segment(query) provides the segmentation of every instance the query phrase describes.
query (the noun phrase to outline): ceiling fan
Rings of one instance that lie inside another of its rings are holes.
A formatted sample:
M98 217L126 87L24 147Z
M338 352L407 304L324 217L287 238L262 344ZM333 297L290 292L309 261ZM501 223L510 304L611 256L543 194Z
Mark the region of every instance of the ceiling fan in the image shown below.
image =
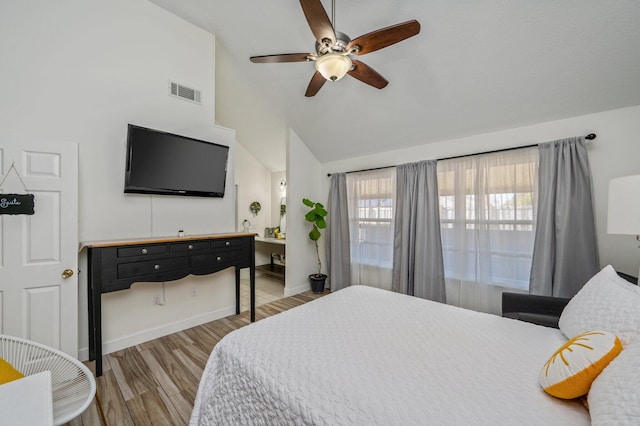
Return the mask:
M300 53L254 56L249 59L255 63L305 62L315 61L316 71L307 88L305 96L310 97L315 96L327 80L336 81L342 78L346 74L374 87L381 89L387 86L388 82L385 78L372 68L362 62L350 57L366 54L389 46L416 35L420 32L420 24L416 20L412 20L377 30L351 40L346 34L335 31L335 0L332 0L332 22L329 18L320 0L300 0L301 6L311 30L316 39L315 47L316 53Z

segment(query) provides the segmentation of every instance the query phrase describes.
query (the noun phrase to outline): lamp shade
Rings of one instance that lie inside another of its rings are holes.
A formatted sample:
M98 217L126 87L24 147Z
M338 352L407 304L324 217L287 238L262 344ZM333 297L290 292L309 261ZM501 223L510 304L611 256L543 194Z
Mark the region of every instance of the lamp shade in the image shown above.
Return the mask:
M640 235L640 175L633 175L612 179L609 183L608 220L608 226L607 230L609 234Z
M316 70L321 73L324 78L331 81L336 81L342 78L352 67L352 62L349 57L338 53L329 53L318 58L315 63Z

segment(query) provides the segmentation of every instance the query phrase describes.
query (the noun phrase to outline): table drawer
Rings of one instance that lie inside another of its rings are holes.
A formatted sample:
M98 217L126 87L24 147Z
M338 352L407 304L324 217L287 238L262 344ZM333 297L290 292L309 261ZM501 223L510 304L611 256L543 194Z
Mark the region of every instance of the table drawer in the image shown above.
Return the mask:
M249 240L246 238L237 238L235 239L215 239L210 241L211 247L215 248L242 249L249 248Z
M177 271L189 268L189 258L185 256L173 258L125 263L119 264L117 268L118 279L141 277L143 278L146 275L161 274L169 272Z
M230 264L236 261L246 255L243 251L230 251L229 252L207 253L208 254L195 255L191 256L191 266L195 268Z
M209 247L209 241L190 241L192 242L178 243L171 244L170 249L171 252L191 252L189 251L208 249Z
M161 245L151 245L131 246L118 248L117 253L118 258L127 257L141 256L148 255L163 254L168 253L168 246L163 244Z

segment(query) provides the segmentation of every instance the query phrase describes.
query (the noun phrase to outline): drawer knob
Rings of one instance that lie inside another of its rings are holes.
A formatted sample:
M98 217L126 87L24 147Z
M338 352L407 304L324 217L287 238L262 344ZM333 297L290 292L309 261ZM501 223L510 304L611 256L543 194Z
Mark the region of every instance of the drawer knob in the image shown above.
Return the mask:
M141 251L142 254L147 254L148 252L149 251L145 248L144 247Z
M228 241L226 241L225 244L225 246L229 247L230 246L230 242Z
M156 264L155 266L154 264L154 269L157 270L161 269L160 268L160 265Z
M189 250L192 250L194 248L193 245L189 244L188 247Z
M219 255L216 259L217 261L221 261L222 259L221 255L220 257Z

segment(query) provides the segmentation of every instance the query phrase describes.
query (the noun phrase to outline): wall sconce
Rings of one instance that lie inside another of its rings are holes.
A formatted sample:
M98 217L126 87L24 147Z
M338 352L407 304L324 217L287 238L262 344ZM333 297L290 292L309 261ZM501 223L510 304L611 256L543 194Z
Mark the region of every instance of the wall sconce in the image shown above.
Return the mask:
M279 189L280 187L280 192L284 194L285 192L286 194L286 186L287 184L285 179L282 179L280 182Z

